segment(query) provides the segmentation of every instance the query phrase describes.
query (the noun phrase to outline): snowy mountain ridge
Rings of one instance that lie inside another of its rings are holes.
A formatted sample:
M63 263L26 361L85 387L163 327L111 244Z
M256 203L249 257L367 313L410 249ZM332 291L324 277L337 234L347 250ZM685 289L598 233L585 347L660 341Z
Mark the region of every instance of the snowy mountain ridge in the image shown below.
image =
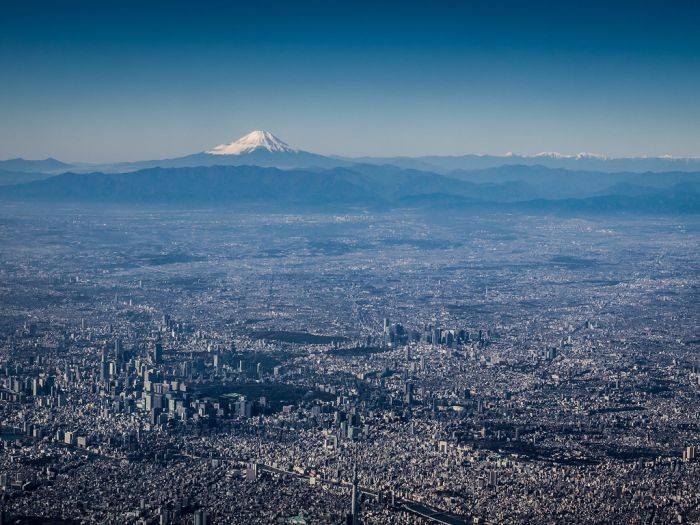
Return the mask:
M259 149L263 149L272 152L296 153L296 150L268 131L256 130L246 135L231 143L219 145L210 150L206 151L207 154L216 155L239 155L249 153Z

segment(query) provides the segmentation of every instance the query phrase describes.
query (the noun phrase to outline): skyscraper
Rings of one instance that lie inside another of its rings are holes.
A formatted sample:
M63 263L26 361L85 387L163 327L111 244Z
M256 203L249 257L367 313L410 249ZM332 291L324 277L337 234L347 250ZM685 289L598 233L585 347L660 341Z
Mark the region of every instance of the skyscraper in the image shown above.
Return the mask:
M162 343L158 341L155 345L153 349L152 360L153 364L158 364L162 363L162 358L163 350Z
M405 404L409 405L413 403L413 397L414 387L413 383L409 382L406 382L404 386L404 398Z
M194 513L194 525L210 525L211 521L209 513L204 510L200 509Z

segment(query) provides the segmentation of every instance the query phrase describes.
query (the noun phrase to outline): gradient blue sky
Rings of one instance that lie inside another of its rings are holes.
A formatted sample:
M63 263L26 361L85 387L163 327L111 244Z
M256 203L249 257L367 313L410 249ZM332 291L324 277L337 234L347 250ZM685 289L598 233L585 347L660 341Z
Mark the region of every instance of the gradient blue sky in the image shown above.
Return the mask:
M568 153L588 151L612 155L700 155L700 1L630 2L433 1L372 3L335 1L157 2L64 1L42 2L24 0L3 5L0 14L0 158L53 156L63 160L96 162L164 158L196 152L233 139L253 129L268 129L296 147L325 154L358 155L405 155L558 151Z

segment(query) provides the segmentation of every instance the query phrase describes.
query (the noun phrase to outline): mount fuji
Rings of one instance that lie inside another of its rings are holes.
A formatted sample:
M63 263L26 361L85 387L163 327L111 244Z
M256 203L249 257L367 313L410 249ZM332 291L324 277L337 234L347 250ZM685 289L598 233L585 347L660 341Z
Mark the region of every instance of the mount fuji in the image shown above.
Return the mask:
M168 159L118 163L111 165L98 167L101 171L118 172L123 172L155 167L171 168L176 167L221 166L236 166L251 165L284 169L301 168L325 168L352 165L351 162L323 156L294 148L268 131L255 130L232 142L221 144L205 151L181 157Z
M265 150L270 152L283 153L297 153L298 151L290 146L286 143L269 132L266 131L256 130L228 144L222 144L206 152L213 155L234 155L249 154L257 150Z

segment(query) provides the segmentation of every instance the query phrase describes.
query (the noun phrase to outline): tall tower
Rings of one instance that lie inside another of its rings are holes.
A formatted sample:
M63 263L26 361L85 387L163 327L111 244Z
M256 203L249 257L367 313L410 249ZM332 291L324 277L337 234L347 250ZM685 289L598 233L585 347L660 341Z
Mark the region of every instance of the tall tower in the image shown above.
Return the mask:
M355 463L353 472L352 489L351 514L351 525L360 525L360 503L359 498L360 496L358 488L357 466Z

